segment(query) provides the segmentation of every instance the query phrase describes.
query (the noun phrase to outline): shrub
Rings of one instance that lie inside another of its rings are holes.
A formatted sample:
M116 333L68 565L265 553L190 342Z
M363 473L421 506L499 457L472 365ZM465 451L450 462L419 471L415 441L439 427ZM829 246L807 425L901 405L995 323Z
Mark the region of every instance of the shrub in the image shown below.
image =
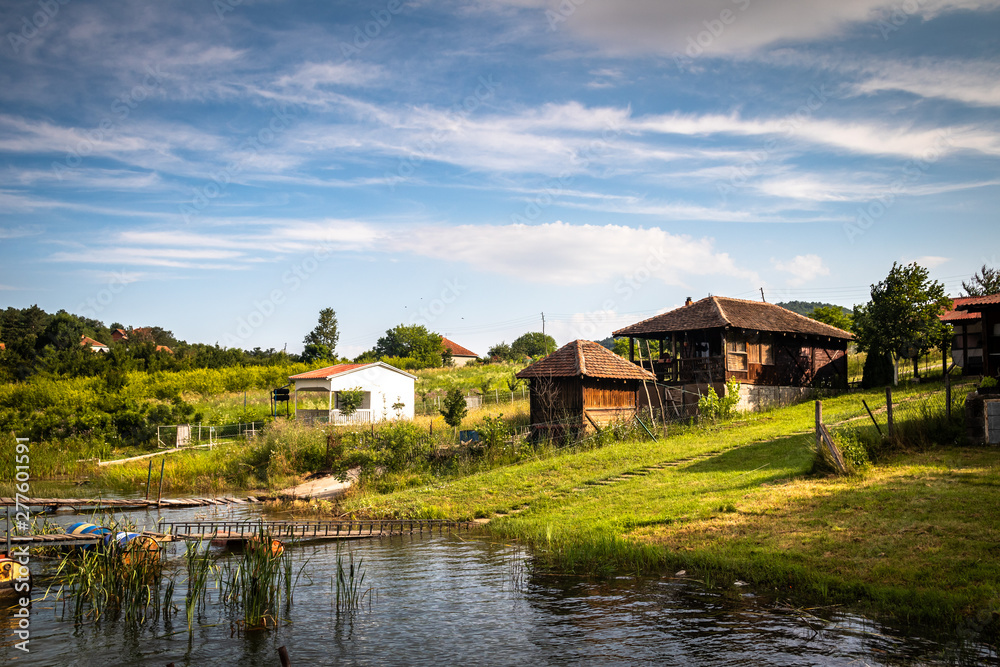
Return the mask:
M735 407L739 401L740 384L735 378L726 382L724 396L720 398L715 391L713 387L709 387L707 394L701 397L698 402L699 414L702 418L710 418L713 422L722 419L730 419L735 413Z

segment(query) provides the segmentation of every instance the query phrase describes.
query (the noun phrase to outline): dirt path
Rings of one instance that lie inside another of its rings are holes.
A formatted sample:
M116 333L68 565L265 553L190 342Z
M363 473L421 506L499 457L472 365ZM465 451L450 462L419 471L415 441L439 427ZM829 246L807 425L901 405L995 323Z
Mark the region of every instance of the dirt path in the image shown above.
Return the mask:
M278 495L289 495L301 498L308 498L329 499L338 497L348 490L358 478L361 468L352 468L347 473L347 481L342 481L335 475L329 475L315 478L296 486L282 490Z

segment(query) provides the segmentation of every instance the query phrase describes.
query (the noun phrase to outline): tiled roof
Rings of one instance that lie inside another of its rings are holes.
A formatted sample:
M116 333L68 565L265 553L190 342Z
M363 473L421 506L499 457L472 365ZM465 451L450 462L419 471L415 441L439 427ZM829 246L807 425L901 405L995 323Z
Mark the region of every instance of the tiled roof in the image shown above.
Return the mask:
M163 345L158 345L155 347L155 351L161 351L165 352L169 354L173 354L173 353L172 349L167 346Z
M853 335L836 327L825 324L770 303L711 296L691 304L653 317L614 332L614 336L635 336L717 328L732 327L758 331L795 333L851 340Z
M446 338L442 337L442 344L445 349L450 350L453 356L459 356L478 357L477 354L462 346Z
M943 322L947 323L960 321L981 320L981 313L962 310L958 310L959 307L976 298L974 297L960 297L953 300L951 309L940 315L939 319Z
M371 364L339 364L310 371L288 377L290 380L301 379L323 379L369 365Z
M107 345L87 336L81 336L81 346L89 346L108 347Z
M973 309L978 310L982 306L1000 305L1000 293L999 293L989 295L976 297L966 297L962 299L965 302L960 305L956 305L956 309L961 310L969 310Z
M655 375L624 359L597 343L584 340L576 340L564 346L558 350L516 374L518 378L574 377L582 376L602 378L646 380L655 381Z

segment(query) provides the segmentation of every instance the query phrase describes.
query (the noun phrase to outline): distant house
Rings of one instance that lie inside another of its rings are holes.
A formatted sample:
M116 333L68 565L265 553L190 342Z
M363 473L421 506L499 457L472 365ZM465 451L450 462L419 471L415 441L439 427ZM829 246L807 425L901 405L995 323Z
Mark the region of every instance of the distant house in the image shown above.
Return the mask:
M463 366L472 361L478 358L478 355L466 348L442 336L442 345L444 349L450 351L451 353L454 366L459 367Z
M128 340L128 334L122 329L118 328L111 332L112 342L119 342L123 340Z
M155 351L160 352L164 352L172 355L173 353L172 349L167 346L163 345L156 345L155 350Z
M699 396L712 387L721 397L725 381L736 379L741 385L740 409L749 410L785 403L807 395L809 388L819 386L846 389L848 384L846 347L853 337L850 333L769 303L711 296L695 302L688 299L684 306L615 331L614 337L630 337L630 360L634 361L637 340L642 354L646 341L658 341L660 352L657 359L642 362L665 384L673 388L663 394L667 410L692 412Z
M0 351L2 351L6 349L5 344L1 342L0 343Z
M975 301L976 297L960 297L953 300L951 309L939 316L941 321L953 326L952 357L953 362L962 369L962 375L980 375L983 371L982 322L982 313L977 311L960 310L959 308L971 302Z
M89 346L92 352L108 352L110 347L92 338L82 335L80 345L85 347Z
M640 403L639 394L647 382L649 391L655 391L653 374L622 358L597 343L584 340L576 340L517 373L515 377L528 380L530 393L530 419L534 433L542 433L558 437L563 434L602 428L611 422L632 419Z
M983 376L1000 377L1000 293L985 296L964 298L961 304L956 305L957 310L980 314L980 337Z
M364 364L339 364L291 376L288 380L294 384L294 406L297 419L307 422L321 421L336 424L365 423L397 419L412 419L414 415L414 389L416 377L383 362ZM340 408L340 392L360 388L365 394L360 408L353 415L344 415ZM299 407L300 399L311 403L314 407Z

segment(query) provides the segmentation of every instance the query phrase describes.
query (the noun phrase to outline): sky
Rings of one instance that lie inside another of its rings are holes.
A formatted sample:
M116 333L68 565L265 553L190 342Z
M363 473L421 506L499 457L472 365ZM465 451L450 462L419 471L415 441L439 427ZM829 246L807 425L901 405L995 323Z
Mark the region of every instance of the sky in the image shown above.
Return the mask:
M919 262L954 295L981 265L1000 266L1000 0L798 0L560 0L309 2L215 0L107 3L80 0L0 3L0 307L37 305L131 326L160 326L191 342L300 351L322 308L334 307L340 325L340 356L356 356L396 324L422 324L483 356L492 345L544 327L559 342L607 337L613 330L706 296L860 304L896 262Z

